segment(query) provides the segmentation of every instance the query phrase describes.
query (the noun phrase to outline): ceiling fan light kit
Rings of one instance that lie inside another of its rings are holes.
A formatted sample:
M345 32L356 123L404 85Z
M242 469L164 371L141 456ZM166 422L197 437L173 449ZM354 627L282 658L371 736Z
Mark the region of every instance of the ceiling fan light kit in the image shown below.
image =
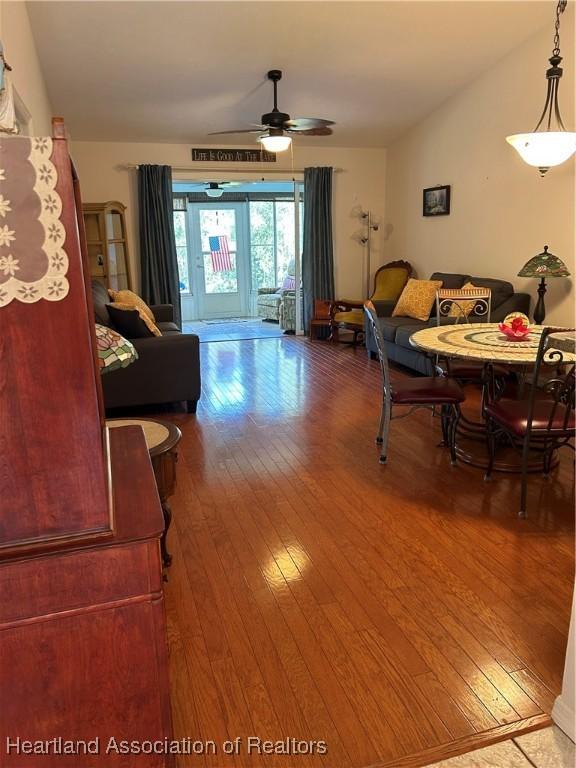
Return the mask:
M552 55L549 60L551 67L546 71L547 85L547 93L544 108L539 121L532 133L517 134L506 137L506 141L515 148L525 162L529 165L539 168L540 173L543 177L550 168L561 164L570 158L576 151L576 133L567 131L561 118L558 100L559 81L562 75L559 35L560 17L566 8L567 0L558 0L556 11L555 31Z
M269 70L266 77L273 83L274 95L273 109L261 116L260 124L254 128L213 132L208 135L219 135L241 133L256 133L260 134L257 139L266 151L275 153L285 151L290 147L292 140L290 134L315 135L332 135L332 130L329 126L334 125L334 121L318 118L297 118L291 119L290 115L279 110L277 96L277 85L282 77L282 70Z
M281 129L270 129L268 135L264 135L258 138L258 140L266 151L275 153L285 151L290 147L292 140L290 136L286 136Z
M205 193L208 197L213 198L219 198L223 196L224 190L218 183L211 182L206 184Z

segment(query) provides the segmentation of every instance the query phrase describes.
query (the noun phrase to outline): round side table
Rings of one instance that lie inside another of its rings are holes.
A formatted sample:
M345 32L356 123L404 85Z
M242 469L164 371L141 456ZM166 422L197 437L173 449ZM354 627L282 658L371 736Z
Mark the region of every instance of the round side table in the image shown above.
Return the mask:
M111 428L139 425L143 428L146 442L150 455L164 517L164 531L160 540L162 560L165 567L171 566L172 556L167 550L166 539L171 522L172 514L168 499L174 493L176 482L176 464L178 457L177 447L182 436L180 429L172 423L157 420L135 419L112 419L106 420L106 425Z

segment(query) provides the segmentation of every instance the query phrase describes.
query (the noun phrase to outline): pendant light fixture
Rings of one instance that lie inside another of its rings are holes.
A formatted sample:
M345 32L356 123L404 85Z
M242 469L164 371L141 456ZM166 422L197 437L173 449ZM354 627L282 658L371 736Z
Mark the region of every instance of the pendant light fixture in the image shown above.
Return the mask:
M550 168L561 164L570 158L576 151L576 133L567 131L561 118L558 101L559 82L562 75L559 35L560 17L566 8L567 0L559 0L556 9L555 31L552 55L549 60L551 66L545 74L548 82L546 100L542 114L536 127L532 133L515 134L507 137L506 141L514 147L526 163L539 169L542 177Z

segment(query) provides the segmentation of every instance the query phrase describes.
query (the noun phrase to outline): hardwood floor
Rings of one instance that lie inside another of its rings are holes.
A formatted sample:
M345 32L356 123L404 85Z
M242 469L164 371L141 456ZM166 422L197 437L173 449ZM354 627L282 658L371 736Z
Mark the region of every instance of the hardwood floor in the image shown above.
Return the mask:
M360 349L286 338L202 344L203 393L197 416L171 415L183 432L169 546L174 556L166 591L175 735L216 743L217 753L180 758L179 766L261 766L352 768L421 764L545 723L561 684L574 574L573 469L568 451L549 481L535 475L529 482L529 520L518 520L519 484L516 477L497 475L486 484L480 470L461 464L452 467L446 450L437 447L440 437L439 420L424 410L392 424L388 466L379 466L374 439L380 404L379 367ZM247 737L326 741L327 754L287 755L247 754ZM240 755L224 755L221 744L241 736Z

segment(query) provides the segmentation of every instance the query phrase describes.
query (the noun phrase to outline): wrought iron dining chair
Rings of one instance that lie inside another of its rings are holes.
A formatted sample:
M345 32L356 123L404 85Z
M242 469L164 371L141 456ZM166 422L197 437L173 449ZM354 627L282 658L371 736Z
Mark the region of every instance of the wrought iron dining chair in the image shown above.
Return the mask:
M439 376L411 378L395 382L391 380L384 339L378 322L376 310L372 302L368 301L364 303L364 310L375 339L382 376L383 391L381 416L376 441L381 447L379 462L384 465L387 460L389 429L392 418L401 418L409 415L418 408L431 408L440 406L443 441L450 449L452 464L456 461L455 437L457 423L460 416L460 405L465 399L465 395L461 387L455 380ZM392 417L392 408L396 406L411 406L409 411L398 416Z
M485 479L490 479L498 443L504 438L522 455L521 472L521 493L519 517L527 517L527 487L531 452L537 451L542 459L542 470L546 476L550 471L555 452L566 444L574 450L575 418L575 387L576 377L573 352L571 356L556 347L555 332L567 333L566 329L545 328L542 332L532 378L527 398L517 400L503 397L487 404L484 411L487 423L487 436L489 459Z
M437 325L466 323L467 324L481 322L489 323L491 318L491 289L479 287L464 288L457 289L439 289L436 293L436 313ZM447 359L444 363L447 375L456 379L459 383L476 382L482 381L484 369L483 363L474 361L461 361Z

